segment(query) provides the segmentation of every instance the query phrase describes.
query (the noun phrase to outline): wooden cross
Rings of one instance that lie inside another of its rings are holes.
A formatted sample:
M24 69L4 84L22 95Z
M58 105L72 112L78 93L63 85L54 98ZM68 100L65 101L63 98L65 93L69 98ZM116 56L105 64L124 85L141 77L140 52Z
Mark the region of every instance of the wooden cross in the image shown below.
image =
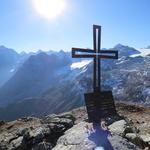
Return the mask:
M94 92L101 91L101 58L116 59L118 59L118 51L112 50L101 50L101 26L95 25L93 25L93 50L91 49L76 48L72 48L72 57L75 58L93 58L94 62L93 79L93 86Z

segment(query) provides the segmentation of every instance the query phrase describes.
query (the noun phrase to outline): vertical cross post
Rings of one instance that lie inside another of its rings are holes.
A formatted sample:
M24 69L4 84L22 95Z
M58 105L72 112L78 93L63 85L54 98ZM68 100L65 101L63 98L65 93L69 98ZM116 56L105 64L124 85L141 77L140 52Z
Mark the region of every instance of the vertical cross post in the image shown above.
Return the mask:
M100 72L101 68L100 69L101 65L101 62L98 55L95 55L94 60L94 69L93 80L94 78L93 85L94 83L93 87L95 92L97 91L101 91L101 70ZM93 46L95 54L99 54L100 53L101 45L101 26L94 25L93 28Z

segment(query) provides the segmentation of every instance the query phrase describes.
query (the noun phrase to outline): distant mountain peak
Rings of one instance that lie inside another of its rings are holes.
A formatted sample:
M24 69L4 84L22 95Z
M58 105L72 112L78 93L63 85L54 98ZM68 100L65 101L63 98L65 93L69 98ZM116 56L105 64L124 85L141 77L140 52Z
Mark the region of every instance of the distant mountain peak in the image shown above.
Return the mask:
M116 48L128 48L135 49L132 47L128 47L130 46L125 45L118 43L120 44L117 44L113 47Z
M0 45L0 49L2 49L7 48L3 45Z
M8 48L3 45L1 45L0 48L0 52L7 54L8 53L12 53L16 55L19 55L14 49Z
M118 50L120 58L122 56L126 56L126 57L136 54L140 54L141 52L136 49L132 47L126 46L119 43L118 45L117 43L116 47L115 45L113 49Z
M126 45L123 45L119 43L115 45L114 48L117 47L124 47Z

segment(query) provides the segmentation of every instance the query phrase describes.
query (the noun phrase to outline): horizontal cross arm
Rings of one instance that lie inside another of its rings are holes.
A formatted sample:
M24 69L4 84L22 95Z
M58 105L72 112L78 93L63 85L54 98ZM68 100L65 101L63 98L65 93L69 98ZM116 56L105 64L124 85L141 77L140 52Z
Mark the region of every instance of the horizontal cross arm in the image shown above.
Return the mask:
M100 51L101 55L99 55L99 58L103 58L114 59L118 59L118 51L112 50L102 50ZM107 54L109 55L106 55Z
M93 52L94 54L94 51L90 49L76 48L72 48L72 57L75 58L93 58L94 57ZM88 54L81 54L81 52L84 53L90 53Z

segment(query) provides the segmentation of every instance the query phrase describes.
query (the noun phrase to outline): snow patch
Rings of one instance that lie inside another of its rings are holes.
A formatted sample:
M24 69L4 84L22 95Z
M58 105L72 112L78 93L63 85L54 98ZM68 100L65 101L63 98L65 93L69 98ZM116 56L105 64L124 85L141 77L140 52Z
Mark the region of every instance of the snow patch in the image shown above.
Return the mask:
M115 64L118 64L116 65L124 63L126 61L121 61Z
M140 54L135 54L129 56L133 58L135 57L142 56L141 52Z
M148 49L141 48L143 49L139 49L139 50L142 54L144 56L148 55L149 53L150 55L150 49L146 48Z
M140 54L134 54L129 57L135 57L140 56L144 57L149 54L150 54L150 49L146 49L142 48L137 50L140 51Z
M70 67L72 68L70 69L81 69L81 68L86 66L93 60L83 60L79 62L72 63Z

